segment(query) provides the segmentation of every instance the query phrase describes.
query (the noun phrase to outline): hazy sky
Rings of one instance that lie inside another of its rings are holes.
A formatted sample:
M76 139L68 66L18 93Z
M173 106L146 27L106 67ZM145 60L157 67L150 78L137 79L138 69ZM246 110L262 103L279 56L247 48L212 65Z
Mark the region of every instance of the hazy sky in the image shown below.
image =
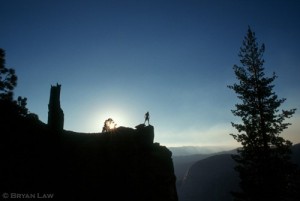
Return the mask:
M168 146L191 145L237 145L229 133L234 131L229 122L238 120L230 112L237 100L236 94L226 87L236 82L232 66L239 63L238 53L249 24L255 32L259 42L266 44L265 61L266 74L270 75L274 70L279 77L275 82L275 91L280 98L288 98L282 109L298 108L294 117L290 120L293 124L282 136L296 143L300 142L300 29L300 0L218 0L138 0L134 1L119 0L0 0L0 47L6 50L6 65L15 69L19 79L15 93L16 97L20 95L28 98L28 107L31 112L36 113L43 122L47 121L50 86L58 83L62 84L61 103L65 116L65 129L81 132L101 132L104 120L110 117L120 126L133 127L144 122L144 113L150 111L150 123L155 126L155 141Z

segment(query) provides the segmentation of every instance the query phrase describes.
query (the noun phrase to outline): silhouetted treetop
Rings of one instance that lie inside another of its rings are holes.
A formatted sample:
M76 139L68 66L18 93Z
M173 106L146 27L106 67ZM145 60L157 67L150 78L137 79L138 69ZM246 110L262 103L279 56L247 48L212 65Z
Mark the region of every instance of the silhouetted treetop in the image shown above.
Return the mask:
M13 91L17 84L17 77L15 73L15 70L11 68L6 68L5 65L5 52L4 50L0 48L0 99L4 99L12 101L13 99Z
M103 127L102 132L109 132L115 129L116 128L116 124L113 120L112 118L107 118L109 119L105 120Z
M17 86L17 76L14 69L5 67L5 52L4 50L0 48L0 105L1 111L4 113L0 115L5 115L7 116L12 115L12 116L16 115L25 116L28 114L28 109L26 108L27 102L27 98L24 98L20 96L15 101L13 98L14 94L13 92L14 88ZM5 119L5 116L2 116L3 119Z
M235 139L243 144L251 140L252 143L262 143L265 148L271 145L276 145L276 141L274 141L278 135L280 133L290 125L290 123L285 123L284 120L291 117L294 113L296 109L287 110L283 110L280 114L278 109L285 100L284 98L280 99L278 97L273 90L274 86L272 83L277 77L275 73L270 77L265 77L263 63L264 65L263 55L265 48L263 43L260 47L256 41L255 33L249 28L247 35L244 40L239 55L242 66L234 65L233 69L239 82L228 87L234 90L237 94L242 103L236 104L236 109L232 111L234 115L242 118L243 124L231 124L240 132L246 132L247 137L243 135L233 135Z

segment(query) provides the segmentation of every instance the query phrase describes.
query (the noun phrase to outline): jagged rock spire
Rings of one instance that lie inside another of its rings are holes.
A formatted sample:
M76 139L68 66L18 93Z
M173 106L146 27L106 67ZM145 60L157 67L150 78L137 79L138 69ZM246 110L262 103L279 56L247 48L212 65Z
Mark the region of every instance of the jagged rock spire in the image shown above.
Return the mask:
M57 82L56 86L52 86L51 84L50 96L48 108L48 125L51 129L59 131L63 130L64 120L64 114L62 108L61 110L60 102L60 98L61 84L60 86Z

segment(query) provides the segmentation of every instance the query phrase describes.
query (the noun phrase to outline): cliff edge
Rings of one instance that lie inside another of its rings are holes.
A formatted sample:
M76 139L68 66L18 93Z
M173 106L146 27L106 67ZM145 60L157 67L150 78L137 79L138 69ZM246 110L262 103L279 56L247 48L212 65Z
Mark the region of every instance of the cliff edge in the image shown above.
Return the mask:
M122 127L117 128L110 132L93 134L76 133L71 131L56 131L41 122L19 117L13 121L8 120L2 125L1 132L2 159L2 171L1 180L5 187L1 191L9 194L13 193L26 194L36 194L51 193L55 198L72 200L76 199L85 200L140 200L150 201L154 200L177 201L176 183L172 159L172 153L165 147L153 142L154 136L154 127L139 125L135 129Z

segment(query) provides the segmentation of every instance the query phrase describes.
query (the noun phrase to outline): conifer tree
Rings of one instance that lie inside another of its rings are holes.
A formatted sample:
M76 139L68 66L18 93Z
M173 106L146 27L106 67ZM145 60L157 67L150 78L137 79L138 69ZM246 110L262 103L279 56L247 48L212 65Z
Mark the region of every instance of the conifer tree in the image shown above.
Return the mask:
M5 52L4 50L0 48L0 99L2 99L12 101L13 99L13 89L16 87L17 83L17 77L15 74L15 70L11 68L6 68L5 65Z
M272 83L277 77L275 73L270 77L265 76L263 64L264 64L263 54L265 50L264 44L258 45L255 34L249 27L248 31L243 41L239 54L240 62L240 66L234 65L233 69L238 82L228 87L236 93L240 103L235 104L235 109L231 111L235 116L240 117L241 121L237 123L232 123L232 126L239 132L236 134L231 134L236 141L241 143L242 147L238 151L238 155L233 155L233 159L237 162L236 170L238 171L241 182L240 181L241 192L234 192L233 194L236 200L258 201L263 200L285 200L289 191L290 181L294 167L290 160L290 155L292 143L279 136L282 131L287 128L290 124L285 122L285 119L292 117L296 109L284 110L280 110L280 106L284 103L286 99L279 99L273 90L274 86Z
M17 85L17 76L14 69L5 67L5 52L4 50L0 48L0 112L1 110L0 119L1 121L11 115L18 115L23 116L25 117L28 113L28 109L26 108L27 102L27 98L22 98L24 97L19 96L17 100L13 100L13 91L14 89Z

